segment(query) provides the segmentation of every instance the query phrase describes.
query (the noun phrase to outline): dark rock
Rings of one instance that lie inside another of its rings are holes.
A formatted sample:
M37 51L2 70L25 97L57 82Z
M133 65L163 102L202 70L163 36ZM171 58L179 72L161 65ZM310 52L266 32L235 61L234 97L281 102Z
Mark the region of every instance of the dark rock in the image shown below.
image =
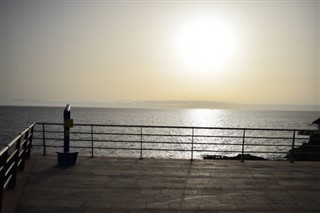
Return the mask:
M242 160L240 159L247 160L268 160L262 157L255 156L248 154L243 154L245 155L239 154L236 156L231 157L219 155L207 155L203 156L203 159L207 159L224 160Z
M320 161L320 134L314 134L310 135L309 143L303 143L300 147L292 149L289 151L286 157L287 159L297 161L295 160L308 161Z

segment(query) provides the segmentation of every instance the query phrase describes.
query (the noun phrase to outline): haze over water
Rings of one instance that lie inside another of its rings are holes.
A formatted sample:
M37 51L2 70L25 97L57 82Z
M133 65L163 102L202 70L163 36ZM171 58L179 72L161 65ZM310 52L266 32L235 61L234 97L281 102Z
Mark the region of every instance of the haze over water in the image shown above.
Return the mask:
M320 106L320 80L319 57L320 1L134 1L60 1L42 0L44 1L1 1L1 88L0 105L56 105L74 102L90 107L90 103L100 102L147 101L208 101L238 104L299 105Z

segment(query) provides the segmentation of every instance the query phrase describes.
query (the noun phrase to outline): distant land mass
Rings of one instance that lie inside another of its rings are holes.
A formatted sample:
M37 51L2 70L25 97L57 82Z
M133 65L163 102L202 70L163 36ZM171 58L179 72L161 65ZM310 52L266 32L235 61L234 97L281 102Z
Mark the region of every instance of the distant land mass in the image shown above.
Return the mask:
M70 104L75 107L95 107L118 108L157 108L188 109L223 109L256 110L274 110L297 111L320 111L320 105L279 105L257 104L240 104L223 102L205 101L180 101L168 100L160 101L156 100L146 101L136 101L132 100L112 101L65 101L67 102L61 101L57 102L45 101L33 99L14 99L5 104L4 105L1 101L0 105L19 106L65 106L66 104Z

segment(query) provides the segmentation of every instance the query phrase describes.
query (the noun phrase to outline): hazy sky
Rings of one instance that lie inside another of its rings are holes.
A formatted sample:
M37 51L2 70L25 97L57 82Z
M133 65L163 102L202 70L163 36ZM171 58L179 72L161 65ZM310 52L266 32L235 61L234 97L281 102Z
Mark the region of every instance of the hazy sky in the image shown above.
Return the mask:
M320 105L320 1L232 1L226 2L160 1L12 1L1 1L1 104L22 103L17 100L32 100L65 102L74 101L161 100L196 100L251 104L309 104Z

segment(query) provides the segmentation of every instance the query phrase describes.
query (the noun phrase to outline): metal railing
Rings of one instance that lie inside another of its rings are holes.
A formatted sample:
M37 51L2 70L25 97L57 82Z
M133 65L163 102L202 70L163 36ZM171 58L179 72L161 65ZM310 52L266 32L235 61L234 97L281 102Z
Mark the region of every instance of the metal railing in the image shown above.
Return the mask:
M205 155L219 154L220 155L232 156L240 154L243 162L245 154L249 154L270 159L285 159L291 149L290 161L294 161L294 149L309 141L309 137L297 134L303 129L281 129L247 128L200 127L172 126L123 125L89 124L74 124L73 128L70 132L70 147L80 152L80 154L89 155L93 157L97 155L112 156L137 157L141 159L145 157L162 157L185 158L190 159L201 158ZM52 152L61 151L63 144L63 123L37 123L34 138L37 142L33 145L41 149L44 156L48 151ZM314 147L318 148L320 147L314 144ZM315 152L315 155L320 154Z
M32 145L33 134L35 122L26 129L14 139L10 143L0 150L0 213L2 210L3 193L5 189L11 190L15 189L17 177L18 171L23 171L25 167L25 160L30 158L31 151Z
M97 155L110 155L130 157L136 156L141 159L145 157L172 157L169 153L176 153L175 158L186 158L191 160L215 153L232 156L232 155L241 154L241 161L245 160L244 156L247 154L256 155L271 159L284 159L291 150L291 156L287 159L293 162L296 148L306 144L310 140L309 136L300 136L299 132L315 133L316 136L320 135L319 130L287 129L243 128L207 127L165 126L131 125L82 124L74 124L70 132L71 144L71 148L79 150L81 154L89 155L93 157ZM64 124L60 123L34 123L27 128L0 151L0 213L2 208L3 190L15 188L18 171L23 171L25 166L25 160L30 158L31 147L34 147L32 152L41 151L44 156L49 152L61 151L63 147L64 135ZM299 154L319 155L320 146L318 142L320 138L316 138L313 134L313 140L318 141L314 143L307 144L308 152L299 151ZM310 149L319 151L310 152Z

